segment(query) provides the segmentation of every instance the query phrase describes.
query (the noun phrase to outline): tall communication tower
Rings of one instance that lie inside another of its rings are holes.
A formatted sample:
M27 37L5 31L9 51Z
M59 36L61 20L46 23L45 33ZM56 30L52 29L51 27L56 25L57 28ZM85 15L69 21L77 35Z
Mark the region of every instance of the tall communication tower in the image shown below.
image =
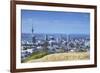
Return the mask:
M32 43L36 43L36 37L35 39L34 28L32 23Z

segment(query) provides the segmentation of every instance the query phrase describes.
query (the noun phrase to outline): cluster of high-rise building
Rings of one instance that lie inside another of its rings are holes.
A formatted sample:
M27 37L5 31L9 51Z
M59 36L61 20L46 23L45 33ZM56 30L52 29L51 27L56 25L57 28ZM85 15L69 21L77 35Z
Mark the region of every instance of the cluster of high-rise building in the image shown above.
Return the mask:
M38 39L36 35L34 35L33 30L32 28L32 38L31 42L23 40L21 42L21 55L22 59L26 59L25 58L33 53L39 51L37 52L41 51L45 51L51 54L52 53L56 53L71 52L86 52L90 50L90 41L89 37L85 37L79 36L76 37L68 35L62 37L62 35L61 35L58 37L56 37L52 35L53 36L46 34L45 35L43 39L39 39L39 36Z

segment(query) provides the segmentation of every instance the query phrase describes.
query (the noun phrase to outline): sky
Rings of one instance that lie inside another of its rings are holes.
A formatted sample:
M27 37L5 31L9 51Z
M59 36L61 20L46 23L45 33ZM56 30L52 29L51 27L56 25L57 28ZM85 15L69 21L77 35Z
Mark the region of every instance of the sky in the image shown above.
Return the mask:
M90 32L90 15L89 13L71 12L65 12L47 11L31 10L21 10L21 27L22 33L32 33L32 25L34 28L34 33L49 33L47 34L57 33L72 34L89 34Z

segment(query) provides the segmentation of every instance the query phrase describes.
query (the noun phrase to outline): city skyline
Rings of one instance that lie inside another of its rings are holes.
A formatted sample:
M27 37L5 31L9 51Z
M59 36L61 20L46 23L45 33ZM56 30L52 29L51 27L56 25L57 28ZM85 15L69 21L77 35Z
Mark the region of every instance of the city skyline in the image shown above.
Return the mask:
M64 12L48 11L44 11L28 10L21 10L21 20L22 28L21 26L22 30L22 33L31 33L32 31L32 25L34 28L34 33L46 33L50 34L54 33L67 34L89 34L90 32L90 14L88 13L70 12Z

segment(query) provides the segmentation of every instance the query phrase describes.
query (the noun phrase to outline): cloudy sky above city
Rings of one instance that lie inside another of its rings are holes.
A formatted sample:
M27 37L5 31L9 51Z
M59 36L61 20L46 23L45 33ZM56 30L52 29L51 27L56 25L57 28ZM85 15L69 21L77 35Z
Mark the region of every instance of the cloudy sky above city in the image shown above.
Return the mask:
M49 33L47 34L57 33L72 34L89 34L90 32L90 14L88 13L70 12L62 12L48 11L44 11L28 10L21 10L21 21L22 29L22 33L31 33L32 31L32 24L34 28L34 32L37 33Z

